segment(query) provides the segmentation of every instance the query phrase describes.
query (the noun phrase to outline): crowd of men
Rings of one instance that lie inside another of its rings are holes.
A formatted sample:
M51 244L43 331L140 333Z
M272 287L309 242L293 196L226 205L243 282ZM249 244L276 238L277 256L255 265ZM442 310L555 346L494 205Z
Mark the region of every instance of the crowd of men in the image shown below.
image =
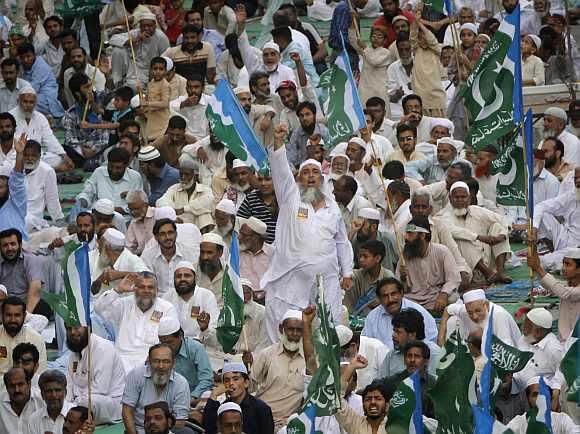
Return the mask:
M493 333L508 345L534 354L523 370L503 378L493 414L516 433L526 433L526 411L536 405L541 375L551 390L553 433L580 433L580 410L568 400L560 363L580 313L580 103L547 108L537 128L543 138L535 144L533 179L533 228L528 228L525 207L498 205L496 191L500 176L491 170L499 145L492 142L477 151L464 143L470 122L458 92L506 15L514 10L518 1L454 0L451 18L420 2L401 0L359 0L287 2L274 11L265 43L257 48L245 29L249 18L266 10L271 2L194 1L189 11L182 0L115 0L80 20L55 14L53 1L21 0L1 16L0 153L0 434L87 434L106 424L122 422L127 434L259 434L286 433L289 418L299 412L311 377L318 369L311 336L318 323L315 301L321 288L340 342L341 408L336 415L316 419L317 430L326 433L364 434L384 431L390 402L399 383L418 371L425 392L435 383L443 345L454 330L468 343L479 379L483 368L482 335L493 309ZM564 0L520 0L523 87L573 83L580 74L580 54L567 22ZM341 143L331 143L320 77L341 53L343 42L356 80L367 125ZM268 156L268 164L257 171L213 132L205 112L218 79L228 82ZM489 300L484 289L513 282L508 269L525 264L539 277L543 294L559 297L559 315L542 307L529 308L520 327L506 308ZM91 327L72 325L55 313L53 300L72 285L64 266L72 244L85 243L89 249ZM234 231L239 241L239 275L243 293L244 327L232 352L224 353L217 332ZM424 392L422 407L424 424L436 432L435 402ZM537 245L524 264L519 264L509 243L524 241ZM324 39L313 24L300 20L303 14L330 21L330 34ZM368 42L359 31L362 17L374 17ZM580 15L570 3L569 20Z

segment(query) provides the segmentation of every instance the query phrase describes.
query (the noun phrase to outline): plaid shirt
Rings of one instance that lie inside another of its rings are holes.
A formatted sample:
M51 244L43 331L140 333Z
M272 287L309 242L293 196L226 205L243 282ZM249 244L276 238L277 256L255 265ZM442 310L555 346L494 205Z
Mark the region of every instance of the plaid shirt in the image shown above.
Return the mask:
M82 147L87 146L97 152L104 148L108 144L109 136L109 131L101 129L85 129L81 128L81 122L85 105L79 105L77 101L65 114L63 120L63 125L65 132L64 146L72 147L77 152L82 155ZM91 110L87 113L86 121L92 124L97 124L103 122L102 116ZM101 106L102 94L97 93L95 96L95 102L97 106Z

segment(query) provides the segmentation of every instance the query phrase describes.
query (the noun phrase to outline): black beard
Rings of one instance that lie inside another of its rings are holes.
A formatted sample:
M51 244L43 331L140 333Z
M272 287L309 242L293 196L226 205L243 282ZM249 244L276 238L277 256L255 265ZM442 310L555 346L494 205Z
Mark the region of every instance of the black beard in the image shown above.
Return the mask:
M202 260L199 265L202 272L206 274L212 274L219 270L221 267L221 263L219 259L215 260Z
M405 243L403 251L405 258L410 259L421 257L422 249L422 243L420 239L417 239L411 242Z
M361 242L365 242L369 240L370 238L370 234L365 234L361 231L360 230L357 234L357 241Z
M243 106L244 111L248 114L250 113L251 109L251 105L247 106Z
M309 135L311 135L314 133L315 127L315 123L312 123L314 124L303 126L302 124L301 126L305 132Z
M3 132L1 133L0 134L0 140L5 141L13 140L14 136L14 132Z
M220 151L224 149L224 145L221 141L217 141L215 142L210 140L210 144L209 145L211 149L217 152L218 151Z
M545 161L545 168L549 169L550 168L554 167L556 165L557 161L555 157L550 157L552 158L547 158Z
M94 236L94 232L88 234L84 232L78 232L77 236L80 242L88 242L92 240Z
M18 258L19 258L21 253L21 249L19 249L17 254L16 255L13 259L6 257L3 252L1 253L0 254L4 260L5 261L10 263L14 263L17 262Z
M88 344L88 341L87 336L82 336L80 342L73 342L68 338L66 339L67 347L72 351L79 354L83 351L82 350L86 348Z
M176 292L180 295L184 295L186 294L193 293L195 290L196 284L195 282L190 286L175 286L175 288Z

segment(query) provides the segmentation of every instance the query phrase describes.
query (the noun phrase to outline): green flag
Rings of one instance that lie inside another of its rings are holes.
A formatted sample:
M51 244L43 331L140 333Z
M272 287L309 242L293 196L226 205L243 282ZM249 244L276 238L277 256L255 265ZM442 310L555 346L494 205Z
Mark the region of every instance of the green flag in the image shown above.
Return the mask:
M336 413L340 407L341 402L340 397L340 375L339 362L340 346L337 334L332 321L330 312L324 301L324 290L322 286L322 278L319 274L317 277L319 292L317 299L317 310L320 321L320 326L314 334L314 344L318 358L319 368L313 376L307 390L307 395L303 407L304 410L308 405L313 405L316 409L316 416L330 416Z
M552 434L547 425L543 421L538 418L539 414L539 411L537 407L533 407L528 410L526 414L528 425L526 430L526 434Z
M500 379L507 374L512 374L522 370L533 356L533 352L521 351L505 343L495 335L492 338L492 363Z
M576 324L569 341L571 344L564 356L561 362L560 367L568 386L567 395L567 400L579 403L580 385L580 367L578 362L579 358L580 346L578 340L580 324L580 318Z
M442 14L446 15L450 15L452 12L452 8L450 0L425 0L424 2L424 6L432 9Z
M506 146L502 146L500 150L497 158L492 161L491 170L492 175L499 174L498 181L496 187L497 204L509 206L523 206L526 204L525 199L525 169L523 155L523 149L519 142L517 135L515 135Z
M464 99L466 109L470 113L472 121L465 142L473 146L476 152L486 145L492 143L513 129L514 125L513 98L515 63L507 55L516 32L515 26L507 20L503 20L498 30L477 62L465 84L459 93Z
M79 18L85 17L93 14L101 10L104 6L106 2L99 0L64 0L61 6L56 6L56 10L60 16L64 17Z
M476 385L476 378L474 362L467 346L460 337L459 333L456 329L446 342L436 371L438 378L432 389L427 392L434 404L435 414L438 423L437 434L469 434L473 433L472 404L477 404Z
M412 375L400 382L394 394L389 403L386 430L390 434L422 434L431 432L424 426L422 416L423 412L422 407L422 395L419 371L415 371Z

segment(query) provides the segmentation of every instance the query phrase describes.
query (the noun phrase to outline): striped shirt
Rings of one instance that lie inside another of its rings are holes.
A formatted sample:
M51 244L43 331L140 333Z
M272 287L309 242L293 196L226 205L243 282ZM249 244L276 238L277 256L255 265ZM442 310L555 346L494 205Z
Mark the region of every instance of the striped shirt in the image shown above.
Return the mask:
M275 238L276 220L277 216L273 215L272 208L263 201L261 193L259 190L254 190L247 194L236 215L243 218L249 218L253 216L267 224L266 242L272 244Z

